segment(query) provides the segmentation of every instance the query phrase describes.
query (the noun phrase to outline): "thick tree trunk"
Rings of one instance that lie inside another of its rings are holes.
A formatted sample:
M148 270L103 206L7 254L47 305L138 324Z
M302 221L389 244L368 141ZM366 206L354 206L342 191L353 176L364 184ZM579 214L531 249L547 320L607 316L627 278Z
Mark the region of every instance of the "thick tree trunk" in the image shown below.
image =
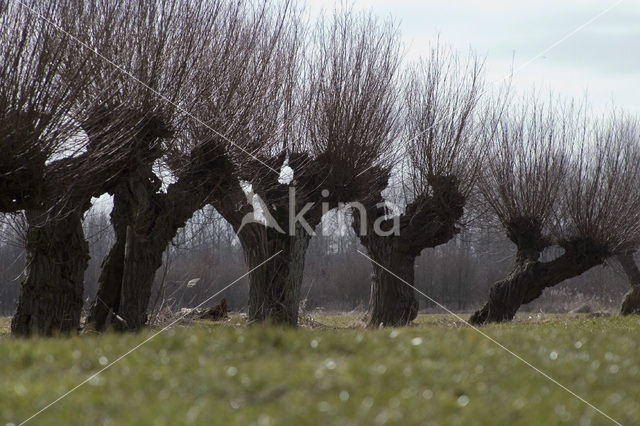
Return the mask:
M621 315L640 315L640 286L634 286L625 296L621 308Z
M103 331L106 327L110 326L119 331L138 331L147 324L147 311L156 271L162 264L162 255L171 238L165 239L164 243L150 236L143 234L136 234L132 227L128 227L128 233L125 244L117 242L110 253L115 255L106 260L100 280L100 288L87 323L99 331Z
M373 262L372 296L370 300L369 315L369 326L405 326L417 317L419 305L414 289L414 270L415 260L425 248L435 247L445 243L454 237L459 231L457 224L464 212L465 197L460 192L457 179L453 176L432 176L429 180L433 193L424 192L406 207L405 213L398 217L385 219L382 228L387 232L399 226L399 234L379 235L381 230L374 226L377 220L389 217L389 212L380 206L384 199L379 188L376 196L366 202L367 208L366 235L360 235L362 219L359 214L354 214L353 228L373 260L384 267L380 266Z
M138 331L147 324L147 311L156 271L162 264L162 255L170 239L162 243L147 235L136 234L132 227L129 227L125 241L117 241L105 261L100 279L100 286L99 291L90 313L87 323L99 332L110 326L119 331Z
M640 315L640 269L638 268L634 259L633 252L626 252L617 256L618 259L623 268L631 286L631 290L625 295L621 308L621 315Z
M99 290L87 321L88 326L100 331L108 327L121 331L137 331L146 324L146 311L156 270L161 264L161 258L166 244L161 247L159 255L155 256L154 246L155 238L155 227L161 207L161 196L155 193L159 188L159 183L150 171L140 169L118 185L114 191L114 207L111 214L111 221L116 234L116 241L104 262L99 281Z
M250 270L256 267L266 260L275 255L275 257L249 274L250 287L249 294L249 320L296 326L298 321L300 295L306 252L311 236L301 227L297 225L295 235L282 234L271 228L267 228L260 224L254 224L247 225L238 235L242 243L247 264Z
M513 319L517 311L527 298L527 294L530 294L529 299L533 300L541 295L544 288L542 285L542 279L537 268L539 261L530 261L518 262L508 277L497 283L491 288L488 302L479 310L474 313L470 319L470 324L481 325L487 323L509 321Z
M101 273L98 282L98 291L86 321L87 325L98 331L103 331L109 326L114 326L117 321L123 281L124 262L127 230L126 216L129 206L122 197L114 196L114 206L111 215L111 220L115 233L115 242L102 264Z
M124 249L125 245L124 241L116 240L114 245L103 262L100 276L98 281L99 285L98 291L87 318L86 323L95 330L102 331L109 325L115 322L114 316L118 315L117 311L119 304L122 282L122 271L124 267Z
M606 257L598 247L587 241L573 243L570 248L565 248L564 254L550 262L541 262L529 255L523 255L519 253L516 266L508 277L494 285L490 292L488 302L471 316L469 323L476 325L481 325L493 322L511 321L521 305L529 303L538 298L546 288L554 286L570 278L578 276L600 263Z
M22 286L17 311L13 318L11 326L12 333L17 336L43 335L48 336L58 333L68 334L79 329L81 312L83 304L83 280L89 257L89 249L82 228L82 214L78 212L70 212L60 218L47 220L45 211L26 211L29 224L26 243L27 255L25 277Z
M417 317L419 303L413 288L406 284L414 285L414 272L415 256L401 252L390 245L383 244L367 247L373 260L383 266L373 263L372 290L369 320L369 326L375 328L382 326L405 326Z
M293 326L297 326L300 306L300 295L307 247L312 236L302 224L303 219L312 231L320 223L323 212L319 200L327 170L315 170L320 163L310 160L306 154L292 153L288 156L288 164L294 171L296 178L295 186L281 183L277 174L263 168L257 180L255 175L245 176L246 180L251 182L254 193L258 195L264 204L263 213L270 226L257 222L252 204L253 199L248 199L237 176L233 174L220 185L225 196L211 198L215 208L233 227L241 243L248 268L252 271L249 275L249 320L254 321ZM265 164L280 168L286 157L281 154L252 165L246 170L257 171ZM337 200L323 200L321 201L337 205ZM311 208L306 207L307 202L315 202ZM294 222L294 230L289 229Z
M162 255L171 238L158 242L153 236L145 235L133 235L133 229L129 228L125 253L123 276L123 282L118 313L124 322L122 329L131 330L139 330L147 323L147 311L156 270L162 265ZM120 322L118 322L116 328L120 328Z
M116 242L105 261L99 281L100 286L87 323L99 331L110 325L121 331L137 331L146 324L148 307L156 271L162 264L162 256L166 248L178 231L192 216L194 212L206 205L219 188L220 175L227 173L228 162L217 147L204 144L194 150L188 165L184 167L178 181L170 185L165 193L160 192L160 182L151 169L151 162L145 163L127 176L114 190L114 208L111 215L112 224L116 232Z
M138 331L145 325L147 320L147 310L156 271L162 264L162 254L180 226L174 222L180 220L181 216L178 211L172 211L170 207L161 208L162 203L155 203L163 199L162 195L155 194L155 190L144 182L129 182L130 187L136 187L132 192L122 188L114 195L114 209L111 216L113 226L116 231L116 241L104 262L99 282L99 290L90 312L87 322L88 326L100 331L110 326L119 331Z

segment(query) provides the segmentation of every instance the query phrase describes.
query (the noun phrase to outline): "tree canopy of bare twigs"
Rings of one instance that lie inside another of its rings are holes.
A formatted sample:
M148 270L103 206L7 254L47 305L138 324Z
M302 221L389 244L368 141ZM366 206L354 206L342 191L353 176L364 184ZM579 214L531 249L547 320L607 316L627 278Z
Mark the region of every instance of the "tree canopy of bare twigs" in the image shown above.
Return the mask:
M83 73L88 63L83 56L70 54L74 42L53 26L68 27L74 22L75 17L69 13L75 2L66 1L47 3L27 1L25 7L21 2L0 1L0 152L0 211L14 211L22 209L37 198L44 180L45 163L63 155L69 148L69 141L80 129L73 112L79 97L87 82ZM37 15L48 16L47 22Z
M399 102L398 78L401 48L397 26L391 22L379 22L372 14L334 13L330 18L318 20L305 56L303 106L304 145L293 145L292 151L305 150L331 168L327 176L332 180L323 184L328 188L350 187L356 182L356 178L372 168L387 169L395 158L393 143L399 132L398 122Z
M487 118L480 116L482 112L478 107L484 91L483 63L470 52L467 58L462 58L439 44L432 48L428 58L420 60L407 71L405 92L404 114L405 118L403 135L406 141L405 147L410 164L408 169L409 181L413 193L417 194L429 191L429 179L438 176L457 176L462 194L468 194L475 182L484 155L484 147L480 138L479 125Z
M505 229L508 237L515 243L530 244L539 250L550 244L549 233L564 187L572 146L581 139L579 118L580 112L575 105L564 106L552 98L546 103L533 95L508 105L507 110L493 117L494 123L485 129L483 136L488 147L488 156L478 183L479 191L492 213Z
M607 255L611 255L634 249L640 244L640 124L637 118L615 111L608 116L590 121L583 133L586 141L578 144L572 156L563 194L560 198L554 232L562 246L577 238L588 239L597 243Z

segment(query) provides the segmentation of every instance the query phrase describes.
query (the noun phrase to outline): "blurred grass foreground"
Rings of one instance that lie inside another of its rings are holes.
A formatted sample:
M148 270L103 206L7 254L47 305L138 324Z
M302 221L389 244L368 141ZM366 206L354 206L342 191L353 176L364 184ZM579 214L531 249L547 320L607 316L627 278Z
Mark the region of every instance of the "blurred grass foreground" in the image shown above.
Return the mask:
M360 325L357 317L345 315L320 315L307 319L307 326L293 329L247 324L237 315L222 323L193 322L177 325L154 338L30 421L37 425L184 424L300 425L305 424L445 424L571 424L588 425L611 424L610 420L452 316L442 315L420 315L414 326L400 329L367 330ZM624 425L637 423L640 417L640 318L592 317L585 315L530 316L524 313L513 324L485 326L483 331ZM17 340L7 336L8 319L1 319L0 418L2 424L18 424L158 331L150 327L139 334L84 334L71 338Z

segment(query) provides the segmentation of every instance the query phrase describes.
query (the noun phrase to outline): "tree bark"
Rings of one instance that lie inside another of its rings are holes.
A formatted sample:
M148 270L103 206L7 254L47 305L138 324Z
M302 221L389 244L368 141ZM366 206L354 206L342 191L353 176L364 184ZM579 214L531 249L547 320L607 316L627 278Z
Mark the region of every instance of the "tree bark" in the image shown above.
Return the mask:
M162 255L177 232L196 211L206 205L212 197L218 196L220 176L225 174L229 163L216 146L203 144L192 151L191 161L184 165L177 182L170 185L165 193L159 192L160 182L153 172L149 162L129 172L127 177L114 189L114 208L111 215L112 224L116 232L116 241L104 263L99 281L99 290L88 317L87 325L101 331L110 326L119 331L138 331L147 323L147 310L156 271L162 264Z
M508 277L493 285L490 291L488 302L479 310L474 313L470 319L470 323L476 325L481 325L487 323L508 321L512 320L520 306L524 303L525 298L528 292L531 292L530 299L533 300L540 295L544 289L541 285L542 282L539 269L539 263L537 259L521 259L516 261L516 264Z
M464 212L465 197L460 193L457 179L452 176L434 176L429 179L433 194L421 194L405 208L405 213L399 217L399 235L379 235L374 226L375 221L387 215L387 211L379 206L384 201L381 192L385 186L378 182L376 196L365 203L367 211L366 235L359 235L361 243L365 246L373 260L372 294L369 310L369 327L390 326L405 326L417 317L419 305L414 289L414 270L415 260L425 248L435 247L448 241L459 232L457 224ZM353 227L358 235L361 231L361 219L357 213L354 217ZM393 219L383 221L382 229L389 230L392 225Z
M538 298L546 288L554 286L570 278L578 276L602 262L606 255L600 247L590 241L574 241L564 246L565 253L552 261L542 262L537 259L537 255L525 254L521 249L518 254L516 264L509 276L494 285L490 292L488 302L471 316L469 323L476 325L481 325L493 322L511 321L521 305L529 303Z
M249 277L250 288L249 295L249 320L296 326L298 322L300 296L306 252L311 236L301 226L297 225L295 235L282 234L272 228L267 228L261 224L252 223L244 227L238 235L242 243L248 268L252 271ZM255 270L254 269L259 265L272 256L276 256Z
M374 261L381 264L384 268L373 262L372 290L369 322L369 327L376 328L380 326L391 327L407 325L417 317L419 304L414 289L405 283L414 284L414 274L415 256L398 251L391 245L382 244L368 247L370 255Z
M151 173L132 173L128 179L119 185L114 192L114 206L111 216L111 221L116 234L116 241L104 262L99 281L99 289L86 323L99 332L110 326L120 331L141 329L146 323L146 311L156 270L162 265L162 254L178 228L173 231L162 227L167 214L171 214L162 194L156 194L160 184Z
M125 248L123 275L118 313L122 320L115 323L115 328L119 330L127 330L136 331L141 329L147 322L147 310L156 271L162 264L162 254L171 240L175 235L175 231L171 235L165 234L163 238L158 239L153 236L135 233L133 227L128 227L127 240Z
M28 210L26 213L29 224L26 243L27 254L25 276L22 286L17 311L12 320L11 327L13 335L26 337L34 335L50 336L57 333L68 334L79 329L81 312L83 304L83 284L84 274L89 258L89 248L83 233L81 212L70 212L59 218L49 219L43 210Z
M98 291L85 323L97 331L104 331L107 326L116 324L118 316L123 280L123 273L125 265L125 254L127 227L126 216L129 207L123 197L114 196L114 206L111 213L111 222L115 232L115 242L102 264L101 271L98 281Z
M625 295L621 308L621 315L640 315L640 271L634 259L634 254L633 250L628 252L622 253L617 256L618 260L622 266L631 286L631 290Z
M271 164L272 169L281 167L285 158L282 154L251 165L248 169L256 174L242 177L252 183L253 190L263 200L269 211L267 212L280 228L282 232L254 221L242 222L253 214L253 208L242 188L237 174L227 175L222 186L225 197L213 197L213 205L232 226L241 242L247 265L250 271L269 259L266 263L249 274L249 320L254 321L293 326L297 326L299 312L300 294L307 248L312 235L297 220L292 233L289 228L290 221L305 208L306 202L315 202L312 208L304 211L303 217L313 231L322 220L322 212L319 200L337 207L338 201L332 198L321 198L321 188L328 172L318 166L326 163L317 159L310 161L306 154L290 153L288 160L296 178L292 185L279 183L279 176L264 168L264 164Z
M99 281L100 285L99 290L86 323L97 331L103 331L110 326L119 331L138 331L147 324L147 311L156 271L162 264L162 254L173 237L168 235L161 239L142 233L137 233L132 226L129 226L123 241L117 241L105 261Z
M167 201L165 194L156 193L156 187L143 177L139 179L131 178L124 187L120 187L114 194L114 207L111 217L113 226L116 231L116 241L104 262L99 281L99 289L86 324L100 332L110 326L119 331L138 331L147 323L147 310L156 271L162 264L162 254L179 229L198 208L189 203L181 203L179 207Z

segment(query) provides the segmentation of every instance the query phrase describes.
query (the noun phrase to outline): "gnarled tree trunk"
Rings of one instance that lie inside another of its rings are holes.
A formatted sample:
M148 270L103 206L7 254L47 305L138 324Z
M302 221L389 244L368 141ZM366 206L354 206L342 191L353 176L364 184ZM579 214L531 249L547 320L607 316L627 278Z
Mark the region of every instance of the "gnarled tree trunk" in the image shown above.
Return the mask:
M298 321L299 306L306 251L311 237L301 226L297 225L293 236L281 233L272 228L267 228L261 224L252 223L244 227L239 234L248 268L253 269L274 255L271 260L251 272L249 276L250 287L249 296L249 319L253 321L267 322L296 326Z
M637 266L634 259L634 252L630 251L618 255L617 257L625 272L631 286L631 290L625 295L621 308L621 315L640 315L640 270Z
M162 265L162 254L175 232L165 229L159 229L158 224L162 222L160 214L166 212L163 194L156 194L159 184L144 173L134 173L114 190L114 206L111 216L111 221L116 233L116 241L104 262L99 281L99 290L87 320L88 324L100 332L108 326L112 326L117 330L138 330L146 324L146 311L156 270Z
M220 185L225 197L213 197L213 205L232 226L241 242L247 266L252 271L249 275L249 317L251 321L297 326L302 282L306 252L313 231L321 221L323 213L319 201L321 188L327 172L323 170L317 170L306 154L293 153L288 156L288 165L295 171L296 183L291 185L279 182L279 177L270 170L262 170L259 180L252 176L246 176L247 181L252 181L253 190L263 202L263 214L270 226L265 225L256 219L251 197L247 198L239 180L232 175ZM272 168L280 167L286 158L281 154L254 165L248 170L260 170L263 164L272 163ZM333 200L331 205L337 205L337 201ZM309 227L303 226L303 220Z
M100 287L88 318L87 323L95 329L101 331L110 326L119 331L137 331L146 325L148 307L156 271L162 264L162 254L173 237L168 235L161 239L145 234L136 233L133 227L128 226L124 243L117 240L103 266L103 270L99 279Z
M565 253L552 261L544 262L537 260L537 256L524 255L520 252L514 269L508 277L494 285L490 292L488 302L479 310L475 312L469 320L470 324L479 325L494 322L511 321L521 305L529 303L538 298L546 288L554 286L568 279L579 275L602 262L606 255L601 248L589 241L582 241L570 242L564 246Z
M114 194L114 207L111 218L116 234L116 241L104 262L99 281L99 290L88 317L87 324L100 332L109 326L120 331L138 331L145 325L147 320L147 311L156 270L162 265L162 255L167 246L178 230L197 208L191 207L189 203L181 204L180 208L166 201L165 194L156 194L156 188L144 179L137 180L132 178Z
M386 210L380 206L384 201L379 189L376 196L367 203L367 212L366 235L359 235L361 242L367 249L373 261L372 295L369 310L369 327L390 326L404 326L416 318L419 306L414 289L414 267L416 258L424 248L435 247L448 241L459 232L457 224L464 212L465 197L460 192L457 178L453 176L433 176L429 179L433 194L423 193L407 206L405 213L398 218L396 225L392 224L393 218L385 219L382 225L376 229L376 221L388 216ZM357 234L362 232L361 225L362 219L357 213L354 217L353 227ZM381 230L391 231L395 225L399 226L399 234L379 235Z
M89 249L82 228L82 213L75 211L69 212L58 218L47 219L47 214L41 210L29 210L26 212L29 225L27 232L26 248L27 254L25 276L22 286L17 311L12 320L11 328L13 335L20 336L42 335L49 336L58 333L68 334L79 329L81 312L83 304L83 284L84 274L89 258Z
M99 280L99 291L91 309L87 324L100 331L110 325L121 331L137 331L146 324L148 306L156 271L162 264L162 256L167 246L195 211L205 206L217 192L220 174L224 174L228 163L216 146L203 144L192 152L192 159L184 168L177 182L170 185L165 193L159 192L160 182L152 172L150 163L129 174L114 191L114 208L111 215L111 220L116 232L116 242L105 260Z
M474 313L470 319L470 323L479 325L491 322L500 322L512 320L520 306L525 303L525 300L533 300L541 295L544 288L542 285L543 279L541 275L544 271L539 268L538 254L534 256L523 256L519 254L515 265L508 277L493 285L490 291L488 302L479 310Z

